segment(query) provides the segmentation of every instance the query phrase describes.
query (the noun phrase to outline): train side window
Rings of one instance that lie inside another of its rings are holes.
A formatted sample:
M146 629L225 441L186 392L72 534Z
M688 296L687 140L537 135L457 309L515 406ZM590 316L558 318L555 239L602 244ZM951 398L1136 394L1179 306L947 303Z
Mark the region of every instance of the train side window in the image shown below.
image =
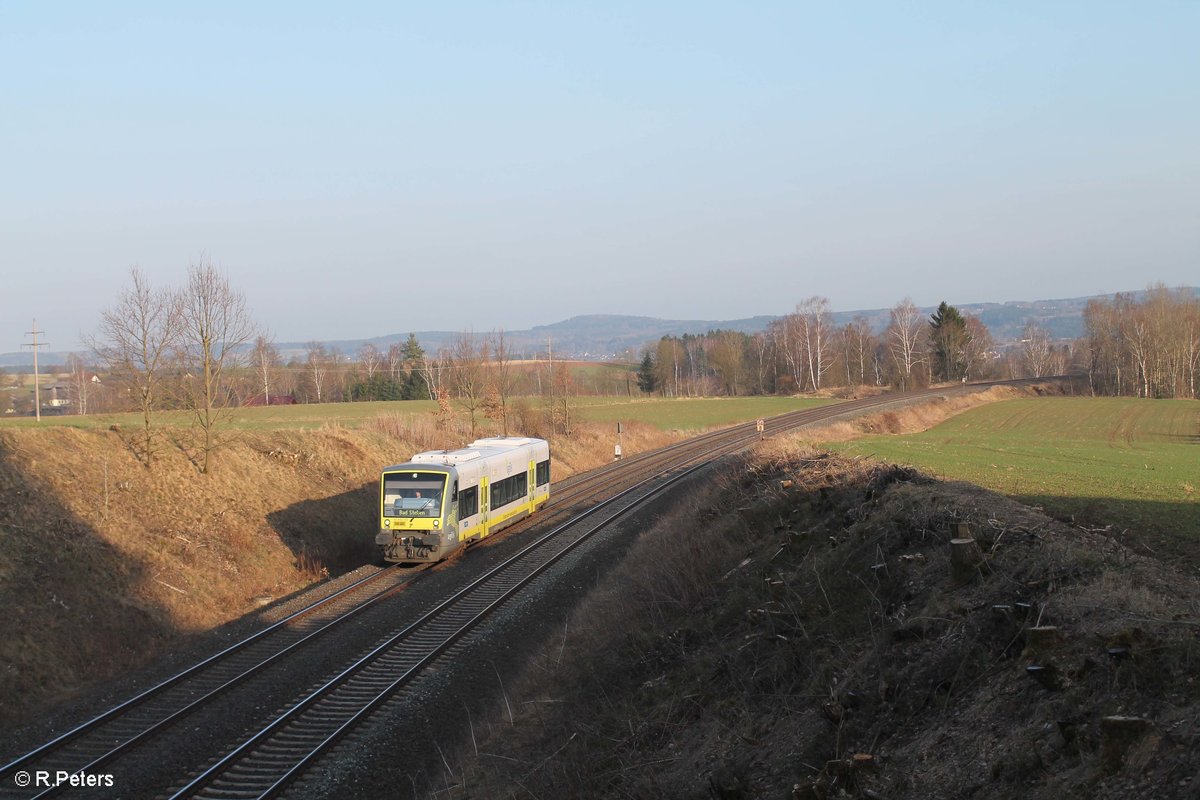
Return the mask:
M536 468L536 485L540 486L545 485L550 483L550 460L548 459L537 463Z
M459 520L475 515L479 509L479 491L477 486L462 489L458 494L459 514Z
M452 484L451 502L456 502L458 498L458 482L454 481Z
M491 493L491 508L498 508L523 499L528 489L528 479L526 473L522 472L496 482L490 487Z

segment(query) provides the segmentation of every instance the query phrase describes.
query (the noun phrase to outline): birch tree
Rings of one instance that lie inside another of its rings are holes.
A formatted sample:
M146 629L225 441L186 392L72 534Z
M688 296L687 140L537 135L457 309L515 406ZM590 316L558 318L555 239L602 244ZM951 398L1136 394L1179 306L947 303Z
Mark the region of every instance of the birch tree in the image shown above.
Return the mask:
M887 340L888 350L897 372L901 389L913 389L914 369L921 362L922 338L924 330L922 323L922 314L910 298L906 298L891 309L889 326L885 335Z
M312 341L307 344L306 349L305 373L315 392L315 402L322 403L327 390L328 378L331 367L331 361L329 353L324 344L320 342Z
M803 338L803 348L809 383L815 392L821 388L823 375L828 370L830 363L829 354L832 342L829 300L823 297L812 296L797 306L797 313Z
M365 343L360 348L358 354L359 365L366 374L366 381L370 382L382 365L384 361L384 356L374 344L370 343Z
M75 402L75 413L79 415L86 415L88 411L88 402L91 386L91 375L83 358L75 353L70 353L67 358L67 367L70 377L70 383Z
M1021 334L1020 349L1023 370L1028 377L1040 378L1050 374L1053 352L1048 331L1038 323L1031 321L1024 326Z
M868 359L874 348L874 340L869 323L865 317L859 316L843 327L841 332L842 354L845 366L847 385L866 385L867 379Z
M256 388L261 391L264 399L264 404L269 406L276 373L281 364L281 357L272 339L264 334L258 336L255 341L251 359L256 381Z

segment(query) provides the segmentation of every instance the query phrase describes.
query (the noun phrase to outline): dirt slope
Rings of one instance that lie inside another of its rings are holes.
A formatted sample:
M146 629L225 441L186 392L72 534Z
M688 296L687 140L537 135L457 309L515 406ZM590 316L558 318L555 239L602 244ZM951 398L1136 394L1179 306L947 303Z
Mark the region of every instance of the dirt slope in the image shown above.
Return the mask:
M497 733L465 743L432 796L484 798L969 798L1192 798L1200 794L1200 639L1200 587L1195 579L1135 554L1103 535L1070 527L977 486L937 481L908 470L829 456L793 444L780 445L728 470L722 485L671 514L640 540L628 561L578 610L562 640L546 644L494 718L475 727ZM953 570L950 540L969 530L980 548L981 561Z

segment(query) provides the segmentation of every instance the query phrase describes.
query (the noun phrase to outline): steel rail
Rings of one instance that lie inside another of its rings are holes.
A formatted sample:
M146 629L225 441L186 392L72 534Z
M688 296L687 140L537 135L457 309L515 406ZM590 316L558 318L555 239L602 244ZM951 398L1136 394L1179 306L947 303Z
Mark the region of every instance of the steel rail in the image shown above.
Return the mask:
M360 613L397 594L407 588L408 580L380 591L341 614L330 618L318 627L282 648L277 650L197 697L182 707L150 724L82 767L75 767L70 770L71 774L89 773L120 756L148 738L210 702L217 697L255 676L285 656ZM56 785L48 788L29 799L34 800L52 796L68 789L70 785Z
M62 734L0 768L0 780L14 775L21 768L64 751L67 746L137 710L143 709L150 701L187 680L201 675L207 669L217 669L232 657L297 621L313 614L386 577L401 577L406 570L390 567L365 577L288 615L280 620L175 674ZM331 617L312 631L300 634L300 638L245 668L199 698L178 708L163 710L163 715L135 734L121 734L119 744L99 757L84 755L90 762L84 766L74 766L66 771L77 774L107 762L151 734L195 709L201 704L245 680L288 652L329 630L333 626L403 588L408 582L389 587L342 613ZM60 787L49 787L34 798L53 795Z

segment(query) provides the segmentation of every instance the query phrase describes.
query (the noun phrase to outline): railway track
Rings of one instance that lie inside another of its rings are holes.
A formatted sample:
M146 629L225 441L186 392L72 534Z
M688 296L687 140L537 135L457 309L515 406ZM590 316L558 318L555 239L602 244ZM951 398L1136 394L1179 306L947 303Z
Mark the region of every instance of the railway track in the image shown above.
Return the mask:
M531 520L541 526L556 516L570 517L415 620L384 636L365 653L260 725L257 732L228 747L216 761L189 780L170 789L170 797L268 797L280 793L357 724L422 677L424 670L458 643L525 586L602 529L713 459L744 448L761 438L752 422L709 433L614 463L556 485L547 514ZM416 570L389 568L370 575L161 683L0 768L0 797L47 797L63 787L20 787L15 779L18 774L98 773L138 748L151 746L158 736L245 681L319 641L325 633L393 597L408 585ZM985 384L875 397L807 409L768 418L763 435L776 435L808 424L941 395L965 393L992 385ZM529 527L529 523L514 527L508 537ZM190 770L182 765L177 775Z
M520 590L585 541L656 493L698 468L693 466L662 482L652 477L597 505L567 523L559 525L385 641L303 699L196 778L171 795L172 800L190 797L209 799L276 796L344 734L400 690L421 677L424 670Z

